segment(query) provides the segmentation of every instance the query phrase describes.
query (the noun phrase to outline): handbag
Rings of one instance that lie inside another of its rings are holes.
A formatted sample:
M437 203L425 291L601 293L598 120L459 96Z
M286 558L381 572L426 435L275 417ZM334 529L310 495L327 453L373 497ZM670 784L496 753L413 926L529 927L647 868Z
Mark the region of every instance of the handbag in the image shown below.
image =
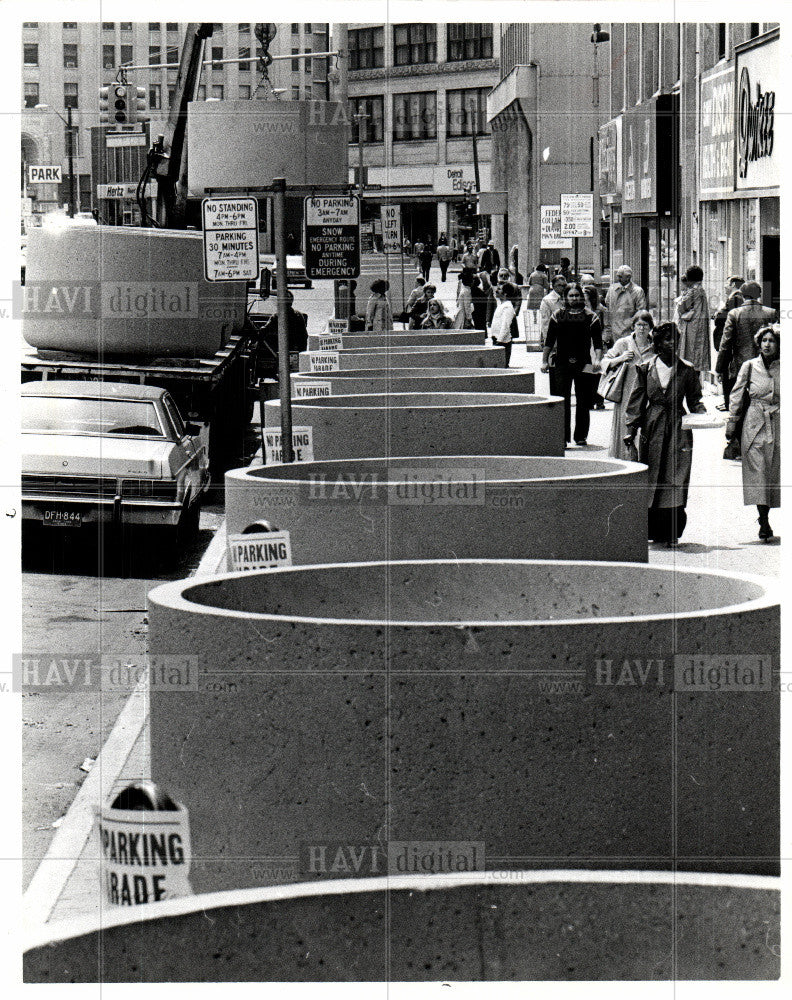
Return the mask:
M749 365L748 372L748 378L741 398L739 415L733 423L733 431L731 436L728 440L726 447L723 454L723 459L735 459L741 457L741 441L744 422L750 403L750 395L749 391L751 380L751 368Z
M610 369L606 372L603 372L600 378L597 392L604 399L618 404L622 399L627 370L627 362L623 362L618 368Z

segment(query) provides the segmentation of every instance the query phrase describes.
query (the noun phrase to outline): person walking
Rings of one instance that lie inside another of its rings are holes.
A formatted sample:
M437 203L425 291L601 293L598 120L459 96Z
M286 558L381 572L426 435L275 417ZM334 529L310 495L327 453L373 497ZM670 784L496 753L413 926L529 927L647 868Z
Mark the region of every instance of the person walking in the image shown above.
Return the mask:
M601 327L604 328L605 310L599 298L599 293L592 275L586 274L581 276L580 282L584 295L587 308L598 317ZM606 409L604 400L599 391L600 373L594 372L589 375L591 382L591 395L592 409L603 411ZM603 336L603 349L605 345Z
M431 265L433 258L433 253L430 247L425 244L418 255L418 261L421 272L425 280L429 281Z
M723 382L724 399L728 401L737 375L744 362L754 357L756 353L755 336L759 329L777 322L778 317L776 311L760 303L761 287L756 281L750 281L743 284L740 289L744 304L728 312L725 322L716 363L716 372Z
M646 299L644 291L632 281L632 269L627 265L623 265L616 271L616 280L609 288L605 296L606 321L605 334L605 342L613 342L629 333L632 325L632 317L641 310L646 309Z
M552 290L546 267L543 263L539 263L529 275L527 283L528 287L525 307L527 311L526 317L534 331L541 329L540 318L540 310L542 299Z
M507 289L507 293L513 307L514 313L511 331L513 343L519 340L519 330L517 321L517 317L522 307L522 293L520 288L516 284L511 281L511 275L508 268L503 267L498 270L496 283Z
M505 368L509 367L512 348L512 324L515 318L514 308L510 296L513 286L507 282L496 285L495 292L497 304L490 328L490 334L494 345L504 347L505 353Z
M614 402L610 441L608 453L611 457L624 460L636 460L635 448L626 446L624 439L627 435L626 418L627 405L636 381L636 365L650 361L654 354L652 335L655 325L651 313L646 310L641 310L633 318L632 331L626 336L618 340L605 354L602 365L603 374L623 369L623 374L619 376L623 380L621 400Z
M551 318L557 311L563 307L564 296L567 284L564 278L557 275L553 280L551 290L542 299L540 305L540 322L541 344L544 348Z
M500 257L493 240L489 240L489 242L480 250L478 258L478 271L484 270L491 272L500 268Z
M423 287L421 296L415 302L410 311L408 329L414 330L420 328L427 311L429 302L435 297L436 291L436 286L427 282Z
M473 287L475 275L467 271L463 270L460 275L457 293L457 309L454 320L454 329L474 329L473 314Z
M586 367L598 368L602 358L602 334L599 318L586 308L583 290L579 284L574 283L566 287L564 295L564 306L550 319L541 368L541 372L549 372L551 353L555 347L555 365L560 393L564 397L565 438L567 445L570 441L571 419L571 392L574 384L576 404L574 439L579 446L586 446L590 422L590 405L591 382ZM592 349L594 353L594 363L592 367Z
M745 302L740 292L744 279L738 275L729 278L725 291L725 296L719 308L714 315L713 340L715 351L719 352L721 342L726 319L730 311L739 307ZM729 394L732 382L729 378L722 379L723 402L717 405L717 409L726 411L729 407Z
M680 356L689 361L699 373L710 370L711 363L710 340L710 312L707 296L702 286L703 272L699 266L693 265L687 269L682 279L684 291L675 301L680 340L679 350Z
M447 315L444 304L439 300L433 297L428 303L427 310L421 325L421 329L448 329L452 327L453 323L452 319Z
M371 285L371 294L367 304L365 324L365 330L372 332L381 332L393 330L393 319L390 301L388 296L389 288L389 282L383 279L376 279Z
M469 241L461 258L462 272L466 271L471 274L475 273L479 270L478 265L478 256L474 249L472 241Z
M757 357L743 362L731 391L729 420L727 424L727 439L736 435L739 421L743 419L741 443L743 491L744 505L757 507L760 539L768 541L774 536L769 521L769 509L780 507L780 326L765 326L757 332L754 339L759 353Z
M564 278L567 284L577 280L577 276L573 275L571 268L571 263L570 259L566 257L562 257L560 260L560 264L556 273Z
M475 290L473 295L474 305L474 317L475 329L486 329L490 326L497 304L495 293L497 278L493 282L491 274L485 271L481 271L476 275L478 282L478 304ZM481 317L481 325L478 324ZM477 312L477 303L479 308Z
M441 238L437 248L437 256L441 272L441 280L445 282L449 265L452 258L452 251L444 237Z
M639 459L648 466L649 503L648 520L649 537L652 541L674 546L683 533L687 521L686 508L692 464L693 435L691 429L682 429L682 417L687 413L705 413L699 374L691 364L678 356L679 332L675 323L669 322L656 327L653 334L654 358L636 366L636 378L626 408L624 444L631 449L640 429Z

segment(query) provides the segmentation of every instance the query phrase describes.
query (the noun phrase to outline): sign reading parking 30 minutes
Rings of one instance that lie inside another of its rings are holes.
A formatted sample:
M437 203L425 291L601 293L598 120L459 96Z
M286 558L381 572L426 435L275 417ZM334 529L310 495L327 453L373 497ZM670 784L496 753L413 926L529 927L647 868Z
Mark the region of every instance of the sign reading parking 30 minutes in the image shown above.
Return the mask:
M360 238L358 197L325 195L305 198L305 270L308 278L349 278L358 277L360 272Z
M255 199L225 197L221 198L204 198L202 202L203 220L205 277L209 281L257 280L259 273L258 235L258 207Z

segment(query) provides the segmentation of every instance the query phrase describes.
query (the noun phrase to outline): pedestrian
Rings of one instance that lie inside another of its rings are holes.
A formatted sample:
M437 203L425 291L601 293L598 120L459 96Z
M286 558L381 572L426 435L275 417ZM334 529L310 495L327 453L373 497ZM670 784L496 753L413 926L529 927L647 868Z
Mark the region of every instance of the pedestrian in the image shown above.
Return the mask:
M613 372L621 382L621 399L614 401L610 442L608 454L614 458L626 460L637 460L634 446L628 447L623 440L627 437L626 418L627 405L636 381L636 365L650 361L654 354L652 335L655 325L651 312L642 309L633 317L632 330L628 335L616 341L604 356L602 366L603 378Z
M486 329L490 326L497 304L495 293L495 287L497 283L497 279L493 282L491 274L485 271L481 271L476 276L479 287L477 296L475 290L473 295L474 315L474 321L475 329Z
M410 316L408 325L408 329L419 329L428 309L428 304L435 296L437 287L429 283L425 283L423 287L422 295L416 300L410 311Z
M452 261L456 263L458 256L458 243L456 237L451 237L450 243L450 247L452 252Z
M371 285L371 293L367 304L365 326L367 332L381 332L393 330L393 318L391 306L388 294L389 290L389 281L382 279L376 279Z
M462 271L467 271L471 274L475 273L479 271L478 262L478 256L474 249L473 241L469 241L461 259Z
M573 275L571 268L571 263L570 259L566 257L562 257L560 260L560 265L557 271L557 274L563 277L568 284L577 279L577 276Z
M549 372L551 367L551 356L554 350L557 384L564 399L565 441L570 444L571 416L571 392L574 384L576 403L574 439L577 445L586 447L590 421L590 402L591 382L587 369L599 367L602 357L602 333L599 318L586 307L583 290L577 282L566 287L564 294L564 305L550 319L541 368L541 372ZM590 361L594 351L594 364Z
M756 355L756 350L754 338L759 329L777 322L778 317L776 311L760 303L761 287L756 281L748 281L741 286L740 293L744 299L743 304L728 313L725 321L716 364L716 372L723 382L724 401L729 401L734 382L742 365ZM731 447L732 457L740 457L736 449L740 443L735 440Z
M702 286L703 272L699 266L691 265L682 277L683 293L675 299L676 322L680 333L679 351L681 356L692 364L699 373L710 370L711 363L710 348L710 312L707 296Z
M514 308L510 297L513 287L507 282L497 284L495 294L497 304L490 328L490 334L494 345L504 347L505 353L505 368L509 367L512 348L512 327L515 317Z
M653 335L654 358L637 365L635 383L627 403L624 444L631 448L640 429L639 458L648 468L649 502L648 519L649 539L674 547L683 532L687 521L686 508L692 463L693 436L691 430L682 428L685 402L690 413L705 413L699 374L691 364L678 356L679 336L677 325L670 321L655 328Z
M441 272L441 280L445 282L449 265L452 258L452 251L447 242L445 236L441 236L437 249L437 256Z
M563 307L563 299L567 284L564 278L558 275L553 280L551 289L542 299L540 305L540 322L541 344L544 348L551 318L557 311Z
M729 420L727 424L727 437L732 438L738 431L738 424L742 420L741 446L743 489L743 501L746 506L757 505L760 538L767 542L774 536L769 521L769 509L780 507L780 326L765 326L755 334L755 341L759 354L756 358L745 361L741 367L731 393Z
M524 281L523 276L519 269L519 246L515 244L512 247L510 254L510 260L509 269L514 283L518 285L522 285Z
M721 342L726 319L730 311L739 307L745 302L740 292L744 279L739 276L733 276L728 279L725 291L725 296L714 316L713 339L715 351L719 352ZM723 402L717 405L718 410L728 410L730 388L732 383L730 378L722 378Z
M453 321L447 314L444 306L440 300L433 298L428 303L427 310L421 325L421 329L448 329L452 327Z
M411 242L408 236L405 236L403 240L402 247L403 252L406 256L410 256L412 248Z
M301 353L307 350L308 344L307 321L306 315L294 309L294 295L288 288L285 293L288 342L289 353ZM255 361L256 369L260 371L269 366L273 358L278 359L278 315L276 311L262 328L258 338Z
M601 328L604 327L604 307L600 301L599 293L592 275L586 274L581 276L581 285L586 302L586 306L599 318ZM591 380L591 390L592 410L605 411L605 400L599 392L600 373L592 372L589 376Z
M429 281L431 265L433 257L433 253L430 247L425 244L418 254L418 261L421 272L425 280Z
M474 329L473 314L473 293L474 275L467 271L463 270L460 275L457 292L457 307L453 325L457 329Z
M489 240L487 244L483 246L478 255L478 271L485 270L489 272L500 268L500 257L493 241Z
M520 288L516 284L511 281L511 275L508 268L503 267L498 270L496 283L508 288L507 293L512 304L514 312L511 331L512 335L512 342L519 341L519 330L517 321L517 317L522 307L522 293Z
M611 284L605 296L606 321L605 342L611 343L628 334L631 330L632 318L636 313L647 307L644 291L632 281L632 269L627 265L623 265L616 271L616 281Z

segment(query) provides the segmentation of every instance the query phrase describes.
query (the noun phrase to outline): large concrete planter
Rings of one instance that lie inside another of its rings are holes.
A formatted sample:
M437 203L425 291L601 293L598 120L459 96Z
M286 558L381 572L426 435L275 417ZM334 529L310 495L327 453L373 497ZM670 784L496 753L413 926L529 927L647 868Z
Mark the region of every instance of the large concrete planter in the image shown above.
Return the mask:
M292 401L293 427L312 427L314 460L386 456L475 455L564 455L563 402L562 398L523 394L471 393L428 393L336 396ZM280 427L280 402L272 399L264 405L266 427Z
M446 346L434 347L362 348L345 348L338 353L338 370L361 369L379 369L440 366L459 367L505 367L505 353L503 347L489 346ZM311 360L319 357L321 352L304 352L299 355L299 372L316 372L315 363ZM327 364L327 358L319 358L320 363Z
M380 369L338 371L320 375L303 372L292 375L292 386L297 385L301 382L322 382L329 386L329 395L426 392L518 392L535 393L535 373L516 369L452 368L436 368Z
M275 530L289 530L294 565L354 560L471 557L533 558L647 561L647 523L646 466L609 459L542 457L453 456L449 457L374 458L235 469L226 474L226 513L228 534L239 534L252 524L264 520Z
M101 919L49 923L25 944L24 973L25 983L299 982L657 980L770 980L779 978L780 892L769 879L703 885L678 873L664 880L657 876L630 885L547 877L547 872L521 881L504 872L492 874L373 877L352 883L268 888L200 895L142 907L133 913L104 912Z
M149 645L153 656L195 657L189 677L194 690L151 686L151 776L189 809L194 851L191 881L196 892L257 885L272 858L298 858L305 845L371 845L386 840L482 843L491 867L624 867L778 873L779 697L769 687L779 648L779 600L765 580L725 573L624 563L452 559L448 560L315 566L178 581L155 588L149 595ZM305 867L285 881L312 877Z
M398 331L378 333L343 333L343 349L409 346L448 346L485 345L487 335L485 331L463 330L459 331L449 330L444 331L417 330L413 331ZM326 335L310 334L308 340L308 351L319 350L321 337Z

